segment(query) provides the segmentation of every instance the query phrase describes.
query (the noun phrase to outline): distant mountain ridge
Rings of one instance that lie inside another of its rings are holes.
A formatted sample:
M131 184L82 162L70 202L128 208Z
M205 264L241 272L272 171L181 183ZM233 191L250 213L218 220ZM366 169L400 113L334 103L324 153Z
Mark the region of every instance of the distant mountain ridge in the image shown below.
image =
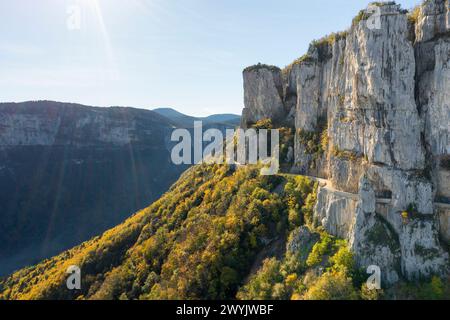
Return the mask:
M196 121L202 121L206 125L210 126L213 124L222 124L234 126L239 126L241 117L239 115L229 114L220 114L212 115L205 117L197 117L189 116L179 112L174 109L170 108L158 108L153 110L155 112L175 122L179 125L186 127L192 127L195 120Z
M152 143L154 139L162 138L154 136L153 129L168 128L175 125L171 120L152 111L127 107L93 107L77 104L48 101L37 101L35 102L11 103L0 103L0 146L65 145L81 146L86 145L100 145L109 144L118 146L131 143L136 144Z

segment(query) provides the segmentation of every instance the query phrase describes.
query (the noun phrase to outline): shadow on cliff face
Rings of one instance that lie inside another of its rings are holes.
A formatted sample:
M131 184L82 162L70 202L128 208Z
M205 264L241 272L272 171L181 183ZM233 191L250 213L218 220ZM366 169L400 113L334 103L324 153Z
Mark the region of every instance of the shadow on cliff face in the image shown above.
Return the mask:
M173 165L170 160L170 153L162 146L149 147L128 145L121 147L85 147L81 148L65 146L59 147L18 147L2 150L0 177L0 258L0 275L8 273L16 269L53 255L98 234L119 223L136 211L147 206L161 195L179 176L186 167Z

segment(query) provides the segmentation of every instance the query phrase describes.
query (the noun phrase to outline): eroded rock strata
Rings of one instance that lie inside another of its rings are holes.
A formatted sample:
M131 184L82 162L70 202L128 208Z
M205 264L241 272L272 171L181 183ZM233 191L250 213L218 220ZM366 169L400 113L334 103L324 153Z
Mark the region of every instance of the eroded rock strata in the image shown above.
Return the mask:
M269 117L276 126L290 126L295 128L295 148L292 172L324 178L330 182L319 189L315 213L316 223L322 225L332 234L348 239L360 266L379 265L386 284L394 283L400 278L414 280L448 272L449 265L448 254L445 248L449 241L450 191L450 17L448 0L428 0L411 12L403 10L393 2L372 4L355 18L349 30L326 37L311 44L307 54L284 69L259 64L244 71L245 106L242 121L244 127ZM380 28L374 28L370 21L374 6L379 13ZM323 146L312 153L311 143L319 143Z

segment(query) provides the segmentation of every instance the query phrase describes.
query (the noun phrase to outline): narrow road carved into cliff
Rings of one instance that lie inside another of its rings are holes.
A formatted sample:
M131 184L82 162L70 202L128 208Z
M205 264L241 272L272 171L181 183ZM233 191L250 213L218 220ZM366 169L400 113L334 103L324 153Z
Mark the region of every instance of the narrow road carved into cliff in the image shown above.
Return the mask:
M312 176L301 175L319 183L319 186L340 196L348 198L357 201L358 199L358 194L354 193L345 192L334 188L329 180ZM434 202L434 204L437 208L444 209L450 209L450 204L438 202ZM376 203L387 204L391 203L391 199L387 198L376 198ZM282 175L295 177L296 176L301 176L298 174L286 173L282 173Z

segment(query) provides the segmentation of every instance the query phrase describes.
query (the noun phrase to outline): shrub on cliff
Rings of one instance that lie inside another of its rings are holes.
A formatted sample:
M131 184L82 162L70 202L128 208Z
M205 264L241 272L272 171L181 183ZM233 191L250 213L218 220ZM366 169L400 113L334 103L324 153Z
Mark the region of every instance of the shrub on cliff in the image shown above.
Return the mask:
M415 7L407 14L408 21L413 25L417 23L420 15L421 10L421 6L419 5Z
M257 70L265 69L269 70L273 72L280 72L281 70L280 68L276 67L276 66L259 63L258 64L251 66L248 67L244 69L244 72L259 71Z
M355 289L352 284L352 280L345 272L341 271L330 271L323 274L307 291L304 295L302 299L309 300L356 300L359 298L358 293Z

